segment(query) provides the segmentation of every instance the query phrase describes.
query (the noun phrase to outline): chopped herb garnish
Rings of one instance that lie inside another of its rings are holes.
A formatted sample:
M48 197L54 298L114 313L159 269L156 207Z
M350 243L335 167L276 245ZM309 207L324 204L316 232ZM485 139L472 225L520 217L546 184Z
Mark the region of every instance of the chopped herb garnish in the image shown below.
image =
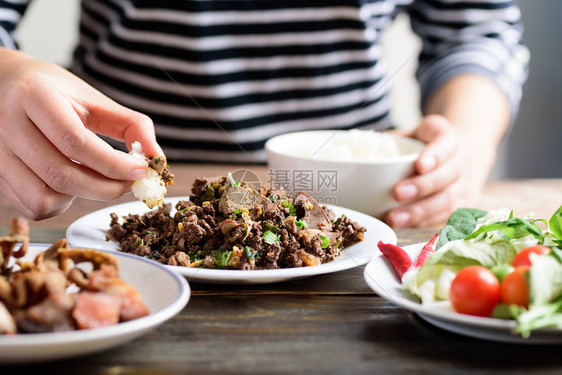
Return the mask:
M241 183L234 180L232 175L231 172L228 172L227 176L228 178L228 180L231 186L234 187L240 186Z
M279 235L277 235L271 231L270 230L266 230L268 231L264 232L262 237L265 243L270 244L278 243L280 240Z
M229 261L232 254L232 251L223 251L217 250L210 253L210 256L213 260L216 268L223 268L227 267Z
M308 228L308 225L303 221L299 219L295 221L296 225L300 228Z
M341 215L333 224L333 229L337 229L342 222L344 222L345 218L346 218L345 215Z
M144 244L144 241L142 239L138 239L134 244L134 248L136 248Z
M198 252L192 251L188 251L187 254L192 262L194 261L203 259Z
M295 208L292 202L286 200L282 202L284 207L289 209L289 215L292 216L297 216L297 213Z
M213 200L215 196L215 191L213 187L210 184L206 186L205 198L208 202L209 201Z
M322 240L321 248L324 249L328 247L330 243L330 239L327 237L323 235L320 235L320 239Z
M258 251L254 251L251 247L247 246L245 246L244 249L244 253L247 259L253 259L257 258L258 254L259 254Z
M240 209L236 209L234 212L234 214L239 215L237 214L242 214L242 211Z
M270 231L276 234L279 232L279 228L275 226L275 225L270 222L265 222L263 225L263 230L266 231Z

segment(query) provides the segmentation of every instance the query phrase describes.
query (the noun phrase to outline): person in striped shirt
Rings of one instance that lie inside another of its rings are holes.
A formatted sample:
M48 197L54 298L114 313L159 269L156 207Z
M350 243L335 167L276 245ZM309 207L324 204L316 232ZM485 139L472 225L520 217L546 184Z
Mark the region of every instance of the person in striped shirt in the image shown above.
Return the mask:
M494 162L497 145L515 118L527 70L528 51L521 43L522 29L519 10L512 0L278 0L274 1L116 0L82 0L79 41L70 70L37 60L18 51L14 31L30 0L0 0L0 151L5 156L0 168L0 190L21 212L36 220L64 212L76 196L105 200L117 198L128 190L132 181L145 175L145 166L118 149L139 140L148 156L165 153L169 160L241 162L265 162L264 141L273 136L295 130L368 128L378 130L390 130L388 80L392 78L381 61L380 36L399 12L408 12L413 30L423 39L417 74L422 93L423 119L409 135L428 143L416 164L416 174L398 184L393 191L401 205L387 213L386 221L394 227L431 225L443 221L457 206L470 204L477 197Z

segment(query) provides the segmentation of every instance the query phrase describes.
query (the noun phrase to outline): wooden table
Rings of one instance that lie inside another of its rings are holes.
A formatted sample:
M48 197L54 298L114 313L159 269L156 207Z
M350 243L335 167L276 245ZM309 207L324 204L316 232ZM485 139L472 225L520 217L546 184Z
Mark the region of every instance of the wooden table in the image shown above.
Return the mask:
M327 374L486 374L562 374L561 346L533 346L504 344L473 339L444 331L428 324L416 316L380 298L369 289L363 279L363 266L347 271L290 282L260 286L236 286L192 284L192 297L188 305L179 315L147 335L121 347L97 354L51 363L2 369L3 373L112 374ZM477 208L492 209L504 206L513 208L518 216L534 210L539 217L549 217L562 202L562 179L544 180L497 181L488 184ZM76 219L89 212L132 199L127 197L117 202L106 203L77 200L67 213L32 225L31 237L34 242L50 242L64 236L65 228ZM216 176L245 167L233 165L181 165L174 168L177 177L169 195L186 195L195 176ZM426 241L436 229L435 228L397 230L400 245ZM4 234L14 212L5 200L0 199L0 229ZM262 166L247 167L263 179L268 171Z

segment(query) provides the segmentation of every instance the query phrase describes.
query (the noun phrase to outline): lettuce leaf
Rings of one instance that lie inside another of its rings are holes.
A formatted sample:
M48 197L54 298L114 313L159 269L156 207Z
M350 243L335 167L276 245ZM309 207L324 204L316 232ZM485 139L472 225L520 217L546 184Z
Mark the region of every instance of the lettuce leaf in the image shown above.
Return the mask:
M438 300L447 300L451 283L455 276L462 267L460 266L436 265L430 265L424 264L423 266L408 271L403 275L402 282L403 287L407 289L410 293L420 298L422 303L432 302Z
M554 256L548 255L533 257L532 264L529 273L529 294L531 307L543 305L550 303L562 296L562 264Z
M552 232L556 238L554 242L559 246L562 247L562 206L560 206L557 211L553 214L549 221L549 227Z
M509 241L501 240L493 244L482 242L475 242L460 240L451 242L433 254L429 258L421 267L406 272L402 279L403 287L421 299L423 303L448 299L450 284L459 270L470 265L480 265L489 268L503 264L509 264L517 253L516 249Z
M521 334L524 337L530 337L531 331L543 328L554 327L562 328L562 297L552 303L540 306L537 306L527 311L520 314L517 318L518 324L514 331Z
M479 219L485 216L487 212L482 210L470 208L459 208L450 216L446 225L439 231L440 239L438 245L439 248L451 241L463 239L473 232Z
M465 267L471 265L480 265L489 268L497 265L510 263L517 253L517 249L508 241L498 241L492 244L484 242L454 241L450 243L447 247L441 249L430 257L426 263L429 264L451 265Z

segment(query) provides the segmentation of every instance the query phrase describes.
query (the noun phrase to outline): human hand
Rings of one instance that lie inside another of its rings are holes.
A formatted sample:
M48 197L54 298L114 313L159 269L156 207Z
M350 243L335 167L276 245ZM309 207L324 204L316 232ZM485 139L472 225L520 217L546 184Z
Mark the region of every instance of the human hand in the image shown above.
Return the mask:
M163 154L156 142L152 121L146 116L117 104L69 72L55 65L34 60L19 52L0 49L0 152L3 156L3 161L0 165L0 190L21 213L33 219L38 220L59 214L65 211L76 197L105 201L115 199L129 191L133 181L142 178L146 173L146 164L123 152L114 149L95 134L101 134L125 142L129 148L133 141L140 141L147 156Z
M430 226L443 224L454 210L462 206L466 207L473 205L480 193L495 159L495 148L486 146L485 142L479 143L478 140L464 135L444 117L439 115L428 115L423 118L420 124L409 136L428 143L415 164L415 174L397 184L393 190L393 194L400 206L387 212L385 219L389 225L396 228Z

